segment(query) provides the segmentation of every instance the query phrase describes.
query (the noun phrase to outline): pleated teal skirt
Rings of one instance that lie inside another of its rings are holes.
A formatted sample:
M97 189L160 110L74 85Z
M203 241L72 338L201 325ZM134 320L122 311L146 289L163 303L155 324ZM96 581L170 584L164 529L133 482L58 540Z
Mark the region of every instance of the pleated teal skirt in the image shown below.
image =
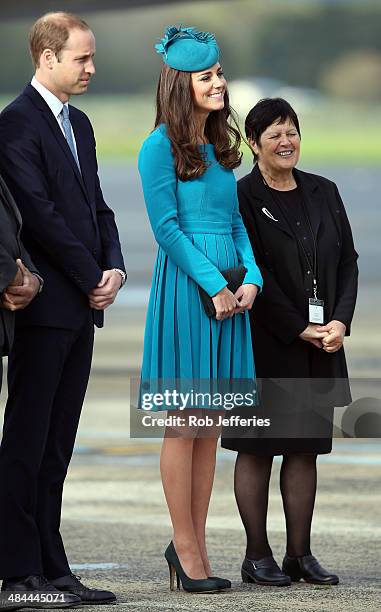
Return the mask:
M160 246L155 265L146 321L143 359L141 375L141 388L146 391L161 391L171 381L188 391L191 387L205 388L206 381L240 381L236 391L241 389L243 381L246 389L255 387L255 372L248 311L220 321L206 315L199 296L198 284L172 261ZM195 231L197 232L184 232L220 271L238 265L238 257L231 232L211 233ZM159 405L149 408L154 411L172 409L172 405ZM217 405L208 405L210 409L222 409Z

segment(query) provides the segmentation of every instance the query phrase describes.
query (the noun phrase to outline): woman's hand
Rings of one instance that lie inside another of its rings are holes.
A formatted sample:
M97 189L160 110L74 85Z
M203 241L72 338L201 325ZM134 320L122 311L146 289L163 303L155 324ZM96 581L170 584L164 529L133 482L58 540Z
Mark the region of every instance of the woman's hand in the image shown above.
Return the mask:
M250 310L252 308L253 304L258 292L258 286L253 284L242 284L238 289L235 294L234 294L239 303L239 307L235 309L235 313L242 313L246 310Z
M344 340L346 328L346 325L341 322L336 320L333 320L324 326L318 326L317 329L321 332L328 332L324 339L323 337L322 344L324 350L329 353L333 353L337 351L342 347Z
M318 326L310 323L300 335L299 333L299 337L303 340L311 343L318 348L323 348L323 341L328 335L328 331L318 331Z
M231 318L235 313L237 306L239 306L239 303L232 292L226 287L225 287L215 295L212 299L216 312L216 320L223 320L227 318Z

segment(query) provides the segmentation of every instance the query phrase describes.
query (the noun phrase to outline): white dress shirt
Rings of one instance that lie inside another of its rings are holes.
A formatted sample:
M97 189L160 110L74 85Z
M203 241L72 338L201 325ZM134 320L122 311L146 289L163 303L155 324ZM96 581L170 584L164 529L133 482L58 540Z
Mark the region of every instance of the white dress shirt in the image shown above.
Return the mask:
M38 92L43 98L51 110L56 119L59 126L64 136L65 136L62 121L62 116L61 112L64 105L56 96L37 80L35 76L32 79L31 84ZM74 144L76 152L78 158L78 154L75 136L71 125L71 130ZM65 106L68 107L68 103L66 101Z

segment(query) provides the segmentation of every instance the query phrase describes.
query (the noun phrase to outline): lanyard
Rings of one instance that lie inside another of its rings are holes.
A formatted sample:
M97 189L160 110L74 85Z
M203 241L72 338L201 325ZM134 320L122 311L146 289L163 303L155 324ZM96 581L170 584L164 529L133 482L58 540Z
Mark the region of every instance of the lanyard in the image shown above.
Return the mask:
M305 258L307 266L313 277L313 288L314 300L318 299L317 294L318 289L317 282L317 244L304 198L303 190L300 186L302 198L301 199L302 207L313 242L313 258L312 267L311 264L310 259L303 243L300 239L298 235L294 230L292 225L283 210L283 206L275 195L273 191L269 186L263 175L261 175L264 183L273 201L277 207L283 219L289 228L294 237L297 241Z

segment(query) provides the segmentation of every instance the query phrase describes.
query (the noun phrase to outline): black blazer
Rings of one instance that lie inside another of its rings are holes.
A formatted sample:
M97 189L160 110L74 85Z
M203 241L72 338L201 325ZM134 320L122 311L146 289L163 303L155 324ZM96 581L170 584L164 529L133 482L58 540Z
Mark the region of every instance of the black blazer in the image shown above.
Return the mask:
M38 300L34 300L29 307L17 315L19 324L34 325L79 329L89 312L88 294L98 283L105 269L119 268L125 270L114 215L104 201L98 178L95 141L90 121L82 111L70 106L70 118L75 136L82 173L80 173L64 136L51 110L35 88L30 85L0 114L0 168L14 196L23 217L22 239L45 282L44 289ZM94 322L100 328L103 324L103 311L93 311Z
M259 377L347 377L344 349L330 355L297 337L308 326L308 298L313 296L311 274L307 273L297 241L263 182L257 164L250 174L238 181L238 193L241 213L264 281L263 290L257 298L251 313L252 334L257 373ZM348 336L356 301L358 276L357 257L347 216L336 185L328 179L294 169L295 179L302 190L317 243L319 297L325 301L325 322L335 319L346 324ZM275 220L264 214L264 208L271 213Z
M12 196L7 187L0 175L0 293L3 293L15 276L18 269L16 262L19 257L31 272L38 272L23 245L20 238L21 226L21 216ZM0 304L0 355L7 355L13 340L15 314L7 309L1 308Z

